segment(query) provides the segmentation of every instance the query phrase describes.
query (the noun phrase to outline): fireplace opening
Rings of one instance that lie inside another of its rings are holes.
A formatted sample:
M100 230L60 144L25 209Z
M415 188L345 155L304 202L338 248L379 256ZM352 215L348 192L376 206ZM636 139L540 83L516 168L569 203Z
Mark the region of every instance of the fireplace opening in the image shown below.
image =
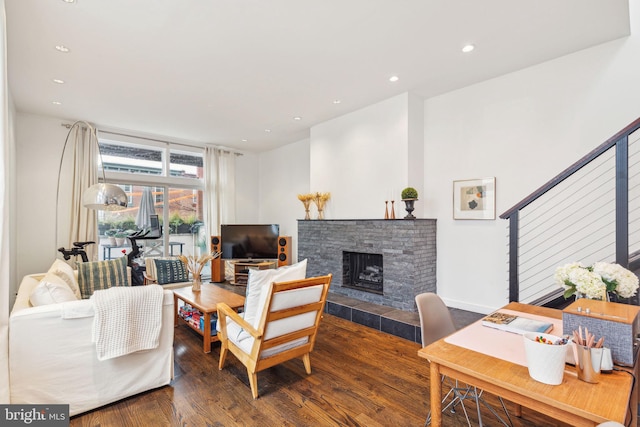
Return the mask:
M343 279L342 286L382 295L383 293L383 256L380 254L373 254L343 251Z

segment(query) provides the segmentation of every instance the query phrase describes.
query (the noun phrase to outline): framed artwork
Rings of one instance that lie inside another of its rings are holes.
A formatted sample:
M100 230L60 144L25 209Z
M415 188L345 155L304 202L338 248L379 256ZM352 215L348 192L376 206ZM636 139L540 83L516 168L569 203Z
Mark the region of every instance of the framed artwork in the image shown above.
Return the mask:
M453 213L454 219L487 219L491 220L495 219L495 177L486 178L454 181L453 186Z

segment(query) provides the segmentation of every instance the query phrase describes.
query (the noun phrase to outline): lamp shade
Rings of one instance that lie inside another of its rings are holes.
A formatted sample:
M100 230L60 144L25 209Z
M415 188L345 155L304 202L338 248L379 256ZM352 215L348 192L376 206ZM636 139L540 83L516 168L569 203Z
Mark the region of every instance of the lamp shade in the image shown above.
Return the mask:
M113 211L124 209L128 206L128 198L125 192L121 188L116 185L103 183L93 185L86 190L83 196L83 205L89 209Z

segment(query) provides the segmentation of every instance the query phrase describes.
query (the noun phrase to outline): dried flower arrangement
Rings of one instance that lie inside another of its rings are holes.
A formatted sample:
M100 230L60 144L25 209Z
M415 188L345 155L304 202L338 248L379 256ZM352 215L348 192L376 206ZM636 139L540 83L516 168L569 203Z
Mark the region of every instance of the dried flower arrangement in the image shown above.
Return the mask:
M323 213L325 204L330 198L330 193L328 192L323 193L317 192L313 195L313 200L317 207L318 211L318 219L324 219L324 215Z
M210 261L214 259L219 257L221 253L218 252L213 254L203 254L199 256L191 255L179 255L178 259L184 263L186 268L191 274L193 277L193 291L200 291L201 276L201 272L205 265Z
M305 210L305 220L309 220L310 218L309 209L311 201L314 199L314 194L298 194L298 199L303 203Z

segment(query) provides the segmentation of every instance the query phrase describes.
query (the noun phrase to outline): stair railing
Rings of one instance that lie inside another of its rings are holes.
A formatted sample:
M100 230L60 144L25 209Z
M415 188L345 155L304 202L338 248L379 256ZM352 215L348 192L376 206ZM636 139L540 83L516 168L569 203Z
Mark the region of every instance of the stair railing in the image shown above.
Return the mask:
M629 268L629 251L640 251L640 143L636 144L639 138L640 117L539 188L520 202L502 214L500 218L509 220L508 242L509 254L508 260L509 300L541 305L562 296L562 290L552 279L557 266L565 263L581 261L587 265L597 261L612 261Z

